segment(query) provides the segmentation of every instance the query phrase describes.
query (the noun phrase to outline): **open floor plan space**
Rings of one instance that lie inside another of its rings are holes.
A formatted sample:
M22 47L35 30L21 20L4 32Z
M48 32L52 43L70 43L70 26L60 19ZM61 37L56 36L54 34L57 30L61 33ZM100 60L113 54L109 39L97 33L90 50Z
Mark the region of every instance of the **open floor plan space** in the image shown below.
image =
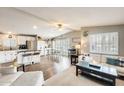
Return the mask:
M92 76L86 75L88 74L83 74L80 72L81 73L77 78L76 73L76 67L70 64L70 62L69 58L64 56L52 55L53 56L49 56L41 57L41 62L36 64L26 66L25 69L26 73L28 71L43 71L44 75L44 77L45 81L46 81L44 85L47 86L77 86L75 85L80 86L80 85L83 86L103 86L107 85L108 86L112 84L108 83L105 81L99 78L96 78ZM121 78L119 78L116 80L117 84L115 85L119 86L123 86L124 84L124 80Z
M124 86L124 7L10 7L0 7L0 86Z

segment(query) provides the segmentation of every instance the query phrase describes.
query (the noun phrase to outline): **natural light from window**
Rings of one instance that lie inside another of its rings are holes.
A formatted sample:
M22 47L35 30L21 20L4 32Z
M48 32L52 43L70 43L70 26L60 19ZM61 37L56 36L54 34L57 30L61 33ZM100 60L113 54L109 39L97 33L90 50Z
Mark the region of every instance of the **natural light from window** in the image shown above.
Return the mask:
M109 32L107 33L103 33L91 34L89 35L90 47L90 52L92 53L96 53L107 54L118 55L118 32Z

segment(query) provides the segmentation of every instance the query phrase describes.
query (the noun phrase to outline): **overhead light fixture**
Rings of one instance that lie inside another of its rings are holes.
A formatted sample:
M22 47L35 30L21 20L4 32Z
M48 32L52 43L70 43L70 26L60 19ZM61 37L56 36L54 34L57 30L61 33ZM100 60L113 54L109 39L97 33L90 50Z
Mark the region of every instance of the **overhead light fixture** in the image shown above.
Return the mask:
M58 24L58 27L61 28L62 28L62 24Z
M8 35L8 38L12 38L12 35Z
M58 22L51 24L56 27L56 31L63 31L68 29L69 27L69 25L62 22Z
M42 40L43 39L39 36L38 35L38 40Z
M8 32L8 38L12 38L12 32Z
M33 27L33 29L37 29L38 28L35 24Z
M59 32L60 31L62 31L63 25L61 24L57 24Z

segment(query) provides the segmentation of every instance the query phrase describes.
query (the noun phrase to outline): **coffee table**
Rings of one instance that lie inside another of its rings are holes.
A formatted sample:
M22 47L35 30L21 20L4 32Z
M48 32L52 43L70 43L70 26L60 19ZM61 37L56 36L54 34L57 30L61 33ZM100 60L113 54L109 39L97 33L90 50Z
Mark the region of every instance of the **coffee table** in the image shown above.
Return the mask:
M78 76L78 72L79 68L81 71L86 73L90 75L95 75L93 76L99 77L109 82L114 86L116 85L116 79L118 75L117 72L118 71L114 68L109 67L101 65L90 63L83 61L82 61L77 64L76 65L76 76Z

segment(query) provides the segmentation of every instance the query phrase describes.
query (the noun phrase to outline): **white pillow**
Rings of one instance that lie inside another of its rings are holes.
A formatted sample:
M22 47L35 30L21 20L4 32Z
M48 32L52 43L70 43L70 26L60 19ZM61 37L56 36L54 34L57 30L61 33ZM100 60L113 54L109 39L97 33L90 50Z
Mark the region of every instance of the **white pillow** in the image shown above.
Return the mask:
M85 59L85 61L91 63L93 61L92 57L90 57L86 56Z
M12 74L17 72L17 71L16 67L1 67L0 69L0 73L3 75L8 74Z

